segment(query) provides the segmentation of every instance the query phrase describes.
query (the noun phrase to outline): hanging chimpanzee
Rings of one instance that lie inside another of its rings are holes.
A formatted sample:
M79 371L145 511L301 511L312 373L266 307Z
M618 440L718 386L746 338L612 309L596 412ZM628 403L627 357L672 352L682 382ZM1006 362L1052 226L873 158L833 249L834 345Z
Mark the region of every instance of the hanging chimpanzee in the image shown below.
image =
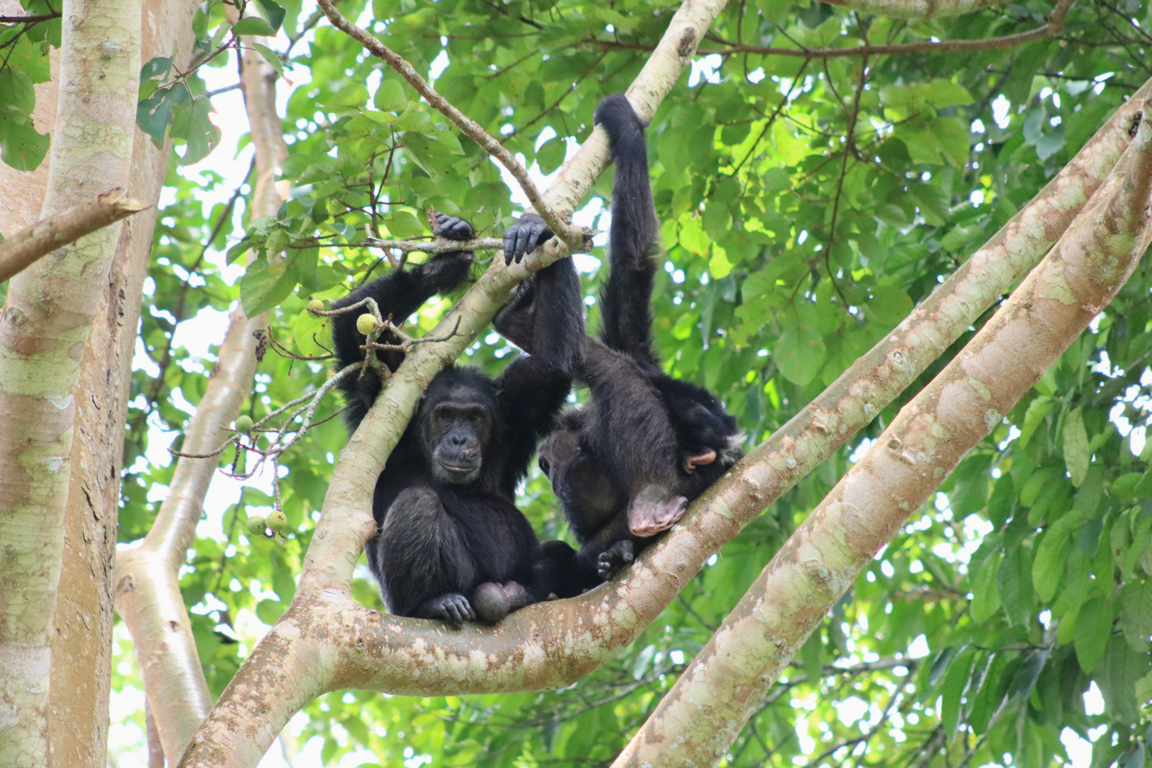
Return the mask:
M540 447L539 467L547 474L581 547L573 565L555 545L541 566L554 580L569 572L561 596L575 594L615 575L652 536L671 527L682 516L689 501L697 497L740 458L740 436L735 421L712 394L697 385L672 378L661 369L651 334L650 300L656 268L652 256L658 249L658 226L650 187L644 131L645 125L622 94L607 97L597 108L593 120L606 130L616 166L609 237L610 275L600 297L603 322L599 340L586 338L575 376L590 387L590 403L584 410L567 410ZM505 234L505 259L518 259L553 236L539 217L529 213ZM511 340L530 351L539 347L510 336Z
M435 375L376 484L373 506L378 532L366 545L367 558L388 608L397 615L441 619L457 626L467 620L499 621L508 611L545 598L552 587L532 581L539 548L533 529L514 503L515 486L525 474L540 437L549 430L571 387L571 372L584 331L580 283L570 259L563 259L529 278L498 319L526 330L536 342L537 354L513 361L495 381L476 369L450 367ZM373 281L333 304L336 309L372 297L383 315L401 323L435 293L450 290L467 277L473 253L455 250ZM378 377L369 372L341 382L350 406L346 421L354 432L382 388ZM333 336L340 367L362 360L364 336L356 330L356 312L333 316ZM458 242L474 237L468 222L440 214L435 234ZM382 361L394 372L403 360L404 352L378 351Z

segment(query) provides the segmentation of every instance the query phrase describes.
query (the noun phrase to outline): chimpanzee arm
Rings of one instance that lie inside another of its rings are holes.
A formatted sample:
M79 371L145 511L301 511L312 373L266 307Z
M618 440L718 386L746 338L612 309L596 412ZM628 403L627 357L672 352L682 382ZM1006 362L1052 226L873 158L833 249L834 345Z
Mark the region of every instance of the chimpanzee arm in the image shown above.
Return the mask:
M570 391L572 375L579 359L586 334L584 324L580 282L571 259L564 258L545 268L532 277L532 299L516 310L520 324L526 318L530 319L531 354L512 362L496 381L506 421L505 460L501 481L503 487L510 489L524 476L539 439L547 432Z
M616 165L611 210L612 216L609 235L610 274L600 296L603 324L600 337L608 347L638 359L657 361L658 356L652 341L650 302L656 268L652 256L658 249L659 230L651 191L644 130L646 126L623 95L617 94L602 100L594 115L594 121L608 132L611 153Z
M400 324L434 294L452 289L468 276L473 254L467 251L453 251L437 255L425 263L384 276L354 290L347 296L332 303L334 309L351 305L370 297L375 300L384 319L391 317L396 324ZM332 333L339 369L362 360L364 336L356 328L356 319L362 312L353 311L332 317ZM379 379L371 375L345 378L340 384L350 406L346 418L350 431L354 431L373 403L381 387ZM473 229L464 219L438 214L438 224L434 234L447 239L461 241L472 239ZM391 370L395 371L403 360L403 353L383 353L379 356Z

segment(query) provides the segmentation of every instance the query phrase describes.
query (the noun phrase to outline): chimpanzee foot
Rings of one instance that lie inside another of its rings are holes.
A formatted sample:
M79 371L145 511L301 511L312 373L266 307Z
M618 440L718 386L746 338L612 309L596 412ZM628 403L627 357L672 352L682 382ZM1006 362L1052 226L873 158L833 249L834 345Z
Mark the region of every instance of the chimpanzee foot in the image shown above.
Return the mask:
M610 548L599 555L597 562L597 572L600 578L607 582L627 565L633 562L635 558L633 542L629 539L623 539L613 544Z
M421 617L443 620L458 629L465 621L474 621L476 617L471 604L464 595L457 593L447 593L441 596L427 600L419 614Z
M649 485L633 498L628 507L628 523L631 534L641 537L649 537L666 530L673 526L683 515L687 507L687 499L683 496L669 494L667 490L655 485Z

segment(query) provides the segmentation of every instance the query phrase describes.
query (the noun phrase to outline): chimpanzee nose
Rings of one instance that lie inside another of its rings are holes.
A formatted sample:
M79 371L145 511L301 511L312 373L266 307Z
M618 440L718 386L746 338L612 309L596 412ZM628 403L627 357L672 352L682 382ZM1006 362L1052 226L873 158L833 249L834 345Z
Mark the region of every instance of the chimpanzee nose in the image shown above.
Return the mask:
M457 433L449 435L448 440L451 445L456 448L463 448L466 443L466 436Z

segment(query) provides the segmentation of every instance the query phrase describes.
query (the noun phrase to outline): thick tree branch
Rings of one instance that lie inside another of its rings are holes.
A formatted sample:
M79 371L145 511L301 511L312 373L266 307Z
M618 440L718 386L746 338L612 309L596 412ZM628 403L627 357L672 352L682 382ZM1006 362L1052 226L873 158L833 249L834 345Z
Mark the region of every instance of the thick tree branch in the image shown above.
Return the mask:
M79 204L35 224L0 242L0 282L6 281L26 268L43 256L86 235L148 208L137 200L126 197L122 189L117 189L98 196L96 200Z
M790 537L613 765L620 766L653 764L693 766L714 765L721 759L767 691L825 615L902 526L910 513L924 504L964 456L989 433L1121 289L1152 242L1152 222L1146 214L1152 194L1152 121L1143 120L1136 138L1116 168L1051 251L973 339L919 395L903 408L894 422Z

